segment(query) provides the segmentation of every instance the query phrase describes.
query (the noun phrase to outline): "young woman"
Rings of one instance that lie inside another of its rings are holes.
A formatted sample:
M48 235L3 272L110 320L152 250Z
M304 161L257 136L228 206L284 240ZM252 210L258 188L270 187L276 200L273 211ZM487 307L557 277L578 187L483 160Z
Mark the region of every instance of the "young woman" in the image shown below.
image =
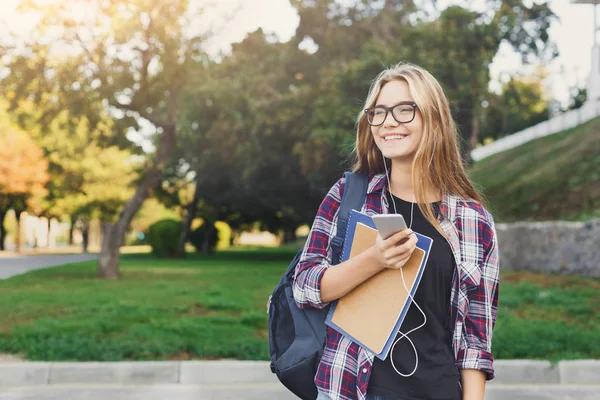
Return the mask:
M329 191L319 209L295 275L294 296L298 306L320 308L337 299L385 268L401 269L412 253L416 244L415 232L431 237L434 242L421 281L400 331L408 334L408 340L400 332L389 356L383 361L331 328L327 328L325 348L315 379L319 394L318 400L410 399L483 400L486 379L493 379L492 335L497 309L499 272L496 233L492 216L483 208L481 200L465 173L457 145L457 131L445 94L436 79L425 70L415 65L401 63L380 73L371 87L364 109L358 116L354 171L369 176L366 200L361 211L366 214L401 213L410 227L384 240L379 235L375 245L356 257L336 265L331 265L331 239L335 236L338 212L345 183L342 177Z

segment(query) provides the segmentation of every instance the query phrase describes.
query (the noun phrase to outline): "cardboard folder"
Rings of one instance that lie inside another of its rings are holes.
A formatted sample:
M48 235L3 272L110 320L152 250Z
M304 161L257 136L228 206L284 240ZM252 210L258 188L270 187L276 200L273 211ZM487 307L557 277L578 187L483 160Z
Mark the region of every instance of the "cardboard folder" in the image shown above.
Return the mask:
M402 281L401 271L394 269L385 269L373 276L333 303L326 319L327 324L363 347L368 349L381 359L385 359L399 330L411 303L408 290L414 295L423 273L431 247L432 239L416 233L418 240L417 247L402 269L406 288ZM370 216L358 212L353 210L349 217L346 238L341 258L341 262L358 255L375 244L378 233Z

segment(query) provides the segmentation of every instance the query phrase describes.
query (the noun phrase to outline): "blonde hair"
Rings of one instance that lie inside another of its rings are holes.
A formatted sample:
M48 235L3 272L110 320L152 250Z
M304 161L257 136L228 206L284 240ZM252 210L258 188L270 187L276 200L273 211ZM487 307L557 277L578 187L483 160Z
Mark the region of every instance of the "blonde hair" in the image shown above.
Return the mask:
M439 192L443 195L450 194L466 199L472 199L482 204L482 200L467 176L458 145L458 131L450 109L448 101L438 81L427 70L412 64L402 62L381 72L372 83L363 110L374 106L383 86L392 80L403 80L407 82L411 94L417 104L423 120L423 133L413 161L412 181L418 206L425 217L441 234L445 235L432 210L426 203L426 194L432 191ZM353 171L367 175L385 173L384 161L391 167L390 159L385 161L373 138L365 113L361 110L357 120L357 133L354 151L354 164Z

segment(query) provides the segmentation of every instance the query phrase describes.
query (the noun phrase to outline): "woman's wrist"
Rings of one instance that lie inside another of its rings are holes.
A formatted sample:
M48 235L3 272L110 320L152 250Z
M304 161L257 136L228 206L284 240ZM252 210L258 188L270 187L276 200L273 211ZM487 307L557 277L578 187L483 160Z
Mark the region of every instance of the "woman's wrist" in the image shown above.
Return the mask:
M365 263L367 267L371 269L374 275L386 268L379 258L378 254L378 250L375 244L365 251Z

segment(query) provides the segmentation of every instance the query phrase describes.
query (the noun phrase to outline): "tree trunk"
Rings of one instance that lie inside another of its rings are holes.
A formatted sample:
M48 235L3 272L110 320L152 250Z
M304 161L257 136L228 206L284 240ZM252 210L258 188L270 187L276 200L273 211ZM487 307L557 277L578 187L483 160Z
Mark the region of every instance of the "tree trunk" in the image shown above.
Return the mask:
M164 126L157 150L157 155L155 161L143 177L133 197L127 202L119 216L118 220L113 224L107 223L103 223L103 236L101 252L99 257L97 277L107 279L118 279L119 275L119 251L124 241L126 232L132 220L136 213L140 208L152 189L156 188L160 184L165 166L174 148L176 140L176 129L174 124Z
M99 257L97 275L99 278L108 279L118 279L119 275L119 253L120 245L117 241L118 239L118 235L115 231L119 221L114 226L108 222L103 222L102 224L103 238L101 252Z
M207 229L206 229L203 241L202 248L202 253L205 254L209 254L213 253L212 238L215 232L214 221L205 221L205 223L208 223Z
M84 218L82 221L82 241L83 253L88 253L89 239L89 229L90 225L89 220L88 218Z
M74 238L74 232L76 223L78 218L76 215L72 215L71 217L71 221L69 231L69 246L73 246Z
M478 114L474 110L471 122L471 126L469 138L467 146L465 150L464 159L466 165L470 165L472 162L471 155L471 151L476 147L479 137L479 118Z
M6 215L8 210L0 210L0 251L4 251L5 249L5 245L6 231L5 226L4 224Z
M21 221L21 217L22 211L16 210L15 209L16 223L16 241L15 239L17 253L21 253L22 241L22 234L21 227L22 229Z
M234 246L237 239L240 234L239 230L237 229L233 229L232 227L231 231L230 242L230 246Z
M217 243L214 243L213 239L217 231L215 226L215 222L219 220L220 214L217 210L209 218L205 218L204 225L206 225L206 230L204 231L204 235L201 247L201 252L204 254L211 254L215 250ZM218 237L217 240L218 243Z
M45 248L50 248L51 238L51 217L47 217L47 235Z
M182 224L182 228L178 246L178 256L185 256L185 245L187 241L190 231L191 225L196 215L198 202L200 197L200 187L197 181L195 183L196 185L192 201L187 207L187 211L186 215Z
M296 240L297 239L295 231L295 228L286 227L285 229L284 227L283 238L283 244L287 244L292 242Z

